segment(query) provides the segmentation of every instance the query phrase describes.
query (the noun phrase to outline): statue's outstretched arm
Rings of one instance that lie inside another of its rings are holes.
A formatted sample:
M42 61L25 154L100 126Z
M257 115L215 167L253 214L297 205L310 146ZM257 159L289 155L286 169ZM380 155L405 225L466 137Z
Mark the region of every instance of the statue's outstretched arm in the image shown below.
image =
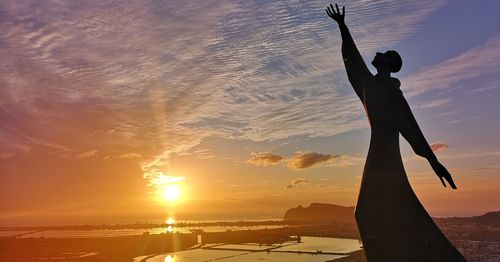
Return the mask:
M329 16L338 23L341 32L342 42L342 54L348 77L349 80L359 98L363 101L363 89L368 81L372 75L364 62L360 53L356 46L352 37L346 25L344 20L345 16L345 7L343 7L341 13L337 5L335 5L336 11L332 4L325 10Z
M409 143L416 154L425 158L428 160L436 174L440 179L444 187L447 187L443 179L444 178L454 190L456 187L450 173L447 170L438 160L424 136L408 104L401 91L399 90L398 94L395 98L397 107L393 109L398 113L398 118L399 130L402 135Z

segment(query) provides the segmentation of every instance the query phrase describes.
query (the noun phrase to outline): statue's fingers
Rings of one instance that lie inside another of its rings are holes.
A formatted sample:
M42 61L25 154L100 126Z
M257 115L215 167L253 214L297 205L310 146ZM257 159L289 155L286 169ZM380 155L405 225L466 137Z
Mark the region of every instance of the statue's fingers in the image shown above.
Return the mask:
M342 16L346 15L345 14L345 6L343 6L342 11Z
M339 14L336 12L334 7L332 5L331 9L331 13L334 15L335 15Z
M446 176L446 179L448 183L453 189L457 189L457 188L451 176L448 178Z
M445 172L443 176L453 189L456 189L456 186L450 173L443 167L444 171Z
M337 4L335 4L336 10L339 15L340 13L340 12Z
M332 17L332 14L330 10L329 9L328 7L326 10L325 8L327 15L328 13L328 16Z
M444 181L442 176L439 176L440 179L444 187L446 187L446 185Z

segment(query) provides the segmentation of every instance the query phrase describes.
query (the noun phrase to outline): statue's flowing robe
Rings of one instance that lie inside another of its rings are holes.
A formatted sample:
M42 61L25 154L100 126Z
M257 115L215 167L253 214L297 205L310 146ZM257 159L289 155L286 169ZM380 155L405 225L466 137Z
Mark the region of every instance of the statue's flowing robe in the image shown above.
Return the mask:
M410 186L402 161L399 144L399 133L407 140L416 154L429 159L435 157L433 152L422 133L400 89L399 79L371 74L358 51L346 26L341 24L342 41L342 53L349 81L363 104L365 108L371 127L371 134L370 145L364 169L355 215L366 255L369 262L384 261L434 261L438 262L451 261L467 261L440 230L421 204Z

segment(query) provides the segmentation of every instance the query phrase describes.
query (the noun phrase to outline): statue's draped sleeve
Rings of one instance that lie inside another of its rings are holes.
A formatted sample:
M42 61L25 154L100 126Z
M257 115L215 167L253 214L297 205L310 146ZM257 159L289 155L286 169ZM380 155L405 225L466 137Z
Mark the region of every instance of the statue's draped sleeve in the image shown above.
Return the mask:
M396 108L393 109L397 112L397 114L399 130L402 135L409 143L416 154L423 157L427 159L435 158L435 155L430 146L426 140L408 104L401 91L402 90L398 90L395 96L395 102Z
M359 98L364 102L363 95L363 90L369 84L370 80L373 76L369 70L364 62L360 53L356 46L352 37L346 25L341 23L340 28L342 39L342 53L344 64L345 65L349 81L354 89Z

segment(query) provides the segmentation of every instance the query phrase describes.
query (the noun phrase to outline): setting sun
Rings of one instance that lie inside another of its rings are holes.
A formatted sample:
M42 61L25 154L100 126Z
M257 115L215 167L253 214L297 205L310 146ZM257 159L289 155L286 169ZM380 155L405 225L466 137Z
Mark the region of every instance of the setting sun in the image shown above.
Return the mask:
M165 187L162 192L162 195L165 200L169 202L174 202L180 200L182 194L181 193L180 186L176 184L172 184Z

